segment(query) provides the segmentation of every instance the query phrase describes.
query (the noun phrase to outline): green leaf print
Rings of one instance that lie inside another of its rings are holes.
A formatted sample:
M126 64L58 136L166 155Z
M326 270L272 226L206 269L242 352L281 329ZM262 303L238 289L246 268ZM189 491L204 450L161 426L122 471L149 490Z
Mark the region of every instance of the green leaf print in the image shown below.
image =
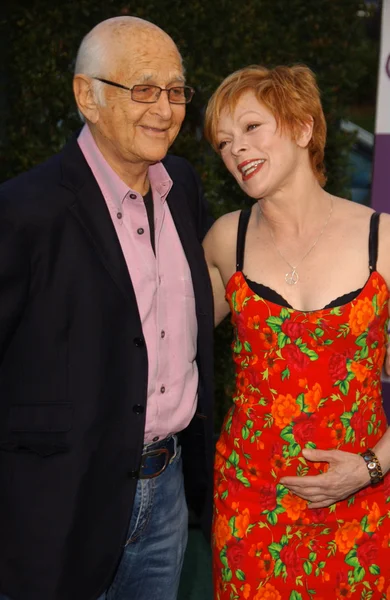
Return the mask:
M248 439L250 432L247 426L245 424L242 428L241 433L244 440Z
M315 443L311 441L310 441L305 444L306 449L307 448L311 448L316 449L316 447L317 447Z
M353 413L351 412L345 412L340 416L340 420L345 428L349 427L350 425L350 421L353 415Z
M289 600L302 600L302 595L295 590L293 590L290 595Z
M337 546L336 542L332 540L333 541L328 542L327 546L328 550L328 554L327 555L328 557L333 556L335 555L337 550Z
M283 546L279 543L275 542L272 542L268 547L269 552L275 561L280 558L280 553L282 549Z
M351 427L347 427L346 429L345 438L345 442L348 443L355 440L355 432Z
M348 324L342 324L338 329L339 333L337 336L337 338L342 337L346 338L349 332L349 328L350 329Z
M342 315L342 309L339 307L334 307L330 312L331 315L335 315L338 316Z
M251 487L249 481L246 477L243 476L243 471L240 469L238 469L236 473L236 478L246 487Z
M358 567L361 565L360 564L357 557L356 551L357 550L353 549L346 555L345 560L345 562L349 565L354 567Z
M309 467L305 466L304 466L301 464L299 464L297 468L297 476L303 476L307 475L309 471Z
M306 560L303 565L303 568L306 574L306 575L310 575L312 572L312 564L307 560Z
M236 467L238 466L239 462L239 455L233 450L230 456L229 457L228 461L233 465Z
M222 577L223 581L229 582L232 578L232 572L230 568L226 568L222 569Z
M225 429L230 435L230 431L232 423L232 414L230 413L226 421L225 428Z
M304 411L304 393L302 393L297 396L296 401L297 404L301 410L302 411Z
M311 361L314 361L318 359L318 354L313 350L307 348L306 345L307 344L302 344L300 347L302 353L303 353L308 356Z
M377 315L379 314L378 297L376 293L373 297L372 302L375 314Z
M345 380L340 382L339 387L340 391L345 395L347 395L349 390L349 382Z
M275 511L270 511L269 513L268 511L267 518L268 522L272 525L276 525L278 521L278 517Z
M274 571L274 575L277 577L286 571L284 563L281 560L280 558L275 561Z
M235 535L237 531L236 527L235 526L235 516L232 516L229 520L229 522L228 522L232 535Z
M292 427L291 425L287 425L281 432L280 435L282 439L290 443L296 442L292 432Z
M359 346L363 347L367 345L366 344L367 333L363 333L359 336L358 336L355 342L356 345Z
M290 456L294 457L299 455L301 452L301 445L295 442L293 443L291 443L288 450Z
M290 371L288 367L281 372L281 376L282 382L285 379L290 377Z
M290 315L291 309L289 309L285 307L283 307L280 312L280 317L285 320L290 318Z
M220 559L222 564L227 568L228 568L228 563L226 555L226 547L225 547L221 550L220 555Z
M244 347L246 351L251 353L252 351L251 344L250 346L249 342L245 341L244 343Z
M284 348L286 344L290 342L290 338L285 334L282 331L278 333L278 344L279 348Z
M268 318L267 317L266 322L269 326L274 332L279 333L281 330L281 326L283 323L283 319L280 318L275 316L272 316Z
M245 574L242 570L238 569L235 573L236 574L236 578L241 581L245 581Z
M233 352L237 354L240 354L242 350L242 344L240 340L238 339L236 339L233 349Z
M363 359L367 358L369 353L369 350L367 345L366 345L361 349L360 354L360 358Z
M317 557L317 553L313 552L312 551L309 555L309 559L312 563L313 562L315 561Z
M320 328L316 328L315 331L315 335L319 337L322 337L324 334L324 330Z
M373 564L369 566L369 572L374 575L379 575L380 573L380 567L377 565L375 564Z
M355 568L353 572L353 577L355 582L358 582L362 581L365 575L365 570L363 567L359 566Z

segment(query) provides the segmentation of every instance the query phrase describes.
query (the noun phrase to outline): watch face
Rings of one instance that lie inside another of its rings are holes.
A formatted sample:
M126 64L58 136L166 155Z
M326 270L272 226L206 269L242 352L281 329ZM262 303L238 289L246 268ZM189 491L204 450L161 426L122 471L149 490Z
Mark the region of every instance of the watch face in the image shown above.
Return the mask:
M376 463L371 461L371 462L368 463L367 466L368 469L372 470L376 469Z

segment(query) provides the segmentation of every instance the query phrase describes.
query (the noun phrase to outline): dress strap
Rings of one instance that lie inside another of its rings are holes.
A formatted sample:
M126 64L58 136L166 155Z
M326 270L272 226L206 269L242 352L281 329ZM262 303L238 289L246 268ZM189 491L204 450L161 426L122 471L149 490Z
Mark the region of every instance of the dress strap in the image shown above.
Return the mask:
M238 229L237 236L236 259L236 271L243 271L244 258L245 244L246 233L251 213L251 209L250 208L242 210L239 217Z
M377 267L378 247L378 233L379 225L380 213L374 212L371 216L370 222L369 245L369 268L370 272L375 271Z

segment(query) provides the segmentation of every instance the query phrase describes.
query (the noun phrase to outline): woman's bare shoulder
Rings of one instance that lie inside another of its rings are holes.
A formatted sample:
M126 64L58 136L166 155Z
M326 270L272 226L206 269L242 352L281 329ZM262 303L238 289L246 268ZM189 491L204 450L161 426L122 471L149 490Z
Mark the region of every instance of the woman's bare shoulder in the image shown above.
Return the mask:
M223 271L225 264L234 264L237 240L238 226L239 218L241 211L237 210L226 214L216 220L204 239L203 244L209 264L215 264Z
M239 217L241 211L237 210L223 215L216 220L208 232L204 241L204 245L212 244L225 247L231 243L236 243Z
M374 210L367 206L358 203L351 200L339 197L333 196L333 202L334 208L339 212L342 217L360 219L369 219Z

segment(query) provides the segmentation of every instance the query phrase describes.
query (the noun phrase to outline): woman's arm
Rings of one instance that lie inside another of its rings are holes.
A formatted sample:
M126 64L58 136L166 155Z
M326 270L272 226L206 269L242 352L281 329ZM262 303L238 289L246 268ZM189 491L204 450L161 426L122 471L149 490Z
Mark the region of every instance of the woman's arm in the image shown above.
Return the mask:
M216 221L207 234L203 242L205 256L208 267L213 290L214 304L214 318L216 327L229 313L229 305L225 297L225 283L233 273L235 269L235 252L237 232L238 212L225 215Z

